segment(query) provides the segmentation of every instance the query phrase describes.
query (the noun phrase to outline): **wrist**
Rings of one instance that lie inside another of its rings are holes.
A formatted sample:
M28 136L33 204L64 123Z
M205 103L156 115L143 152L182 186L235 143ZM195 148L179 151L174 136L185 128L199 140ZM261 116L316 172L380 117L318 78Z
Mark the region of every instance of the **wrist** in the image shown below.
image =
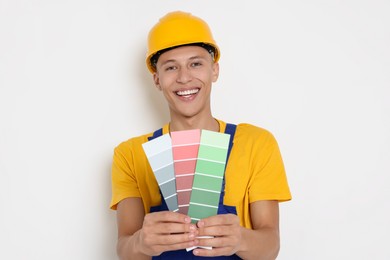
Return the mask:
M237 251L237 253L240 253L248 251L249 246L247 240L247 234L249 230L248 229L244 227L240 227L240 238L239 245Z
M145 254L141 251L140 234L140 230L138 230L131 236L128 242L129 242L129 245L128 245L131 251L132 252L136 255L141 254Z

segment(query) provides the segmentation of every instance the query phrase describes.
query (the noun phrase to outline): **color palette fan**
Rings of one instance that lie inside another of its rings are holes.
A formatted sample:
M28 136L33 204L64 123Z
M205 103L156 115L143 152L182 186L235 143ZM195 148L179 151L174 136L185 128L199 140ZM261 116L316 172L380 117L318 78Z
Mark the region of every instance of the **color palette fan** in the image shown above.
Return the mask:
M176 180L177 196L178 202L179 212L184 214L188 214L188 210L192 188L193 180L195 172L197 160L200 141L201 133L200 129L194 129L196 130L180 131L171 132L172 145L172 149L174 162L174 168Z
M205 217L216 215L218 210L219 201L224 175L230 135L212 131L202 130L202 132L193 184L192 189L188 214L191 218L193 222L196 222L202 218L207 218Z
M215 215L217 214L224 173L226 164L230 135L213 131L194 129L196 130L178 131L163 135L148 142L143 144L144 150L153 171L169 210L174 211L178 211L191 217L192 222L196 222L200 219Z
M174 168L172 152L171 139L168 133L160 137L147 142L142 145L145 153L148 159L150 165L153 171L159 186L162 194L166 202L167 206L170 211L178 211L177 197Z

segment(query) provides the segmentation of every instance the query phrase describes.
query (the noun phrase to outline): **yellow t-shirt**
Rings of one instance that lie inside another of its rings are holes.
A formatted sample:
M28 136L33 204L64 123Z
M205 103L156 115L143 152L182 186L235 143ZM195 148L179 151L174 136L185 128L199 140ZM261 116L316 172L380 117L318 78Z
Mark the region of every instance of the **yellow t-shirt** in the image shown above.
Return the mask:
M286 201L291 199L291 196L287 180L283 163L277 142L271 133L264 129L248 124L238 124L233 142L234 144L227 165L225 175L225 188L224 205L236 207L237 215L239 216L241 226L252 228L250 217L249 204L259 200L269 200ZM161 197L158 184L151 169L146 156L141 145L154 133L149 134L136 137L122 143L115 148L112 169L112 199L110 205L111 209L116 209L117 204L122 200L129 197L142 197L145 213L150 213L150 207L161 205ZM222 121L218 120L221 134L225 131L226 123ZM163 128L163 134L169 133L169 126L167 123Z

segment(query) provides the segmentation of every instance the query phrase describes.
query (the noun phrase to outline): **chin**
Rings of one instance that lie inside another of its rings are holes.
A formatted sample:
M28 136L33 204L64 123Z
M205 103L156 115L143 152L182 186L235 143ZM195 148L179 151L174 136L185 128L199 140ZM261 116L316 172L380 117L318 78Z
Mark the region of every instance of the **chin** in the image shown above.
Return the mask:
M192 111L182 111L174 113L175 114L180 118L191 118L196 116L200 113L197 111L198 112Z
M194 117L199 113L183 113L182 112L181 117L187 118L191 118Z

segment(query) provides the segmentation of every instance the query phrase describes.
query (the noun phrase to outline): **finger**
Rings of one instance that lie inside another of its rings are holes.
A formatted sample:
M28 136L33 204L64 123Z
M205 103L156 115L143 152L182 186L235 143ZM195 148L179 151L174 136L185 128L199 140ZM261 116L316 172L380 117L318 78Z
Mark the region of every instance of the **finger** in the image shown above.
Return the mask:
M198 232L198 230L194 224L186 224L168 223L158 225L163 229L162 232L162 233L169 234L175 234L190 233L197 234Z
M143 244L144 252L149 255L158 255L166 251L178 250L193 247L197 245L197 240L193 238L185 237L177 235L170 235L166 236L149 236L148 237L144 239Z
M206 239L199 239L198 246L208 247L212 247L213 249L220 248L224 248L222 247L229 248L235 248L239 242L238 238L234 236L227 236L223 237L217 237Z
M197 246L197 240L190 240L192 241L187 241L173 244L163 245L155 245L153 248L154 252L162 252L178 250L189 248L196 246Z
M185 223L190 223L192 219L188 216L180 213L168 211L162 211L160 212L156 212L147 214L144 219L144 222L149 222L153 223L160 222L166 222Z
M196 238L196 234L194 233L182 233L180 234L176 234L160 235L156 235L148 237L150 243L152 243L156 245L167 246L172 245L185 243L197 240Z
M176 234L191 233L196 234L199 232L194 224L171 223L169 223L159 222L159 223L148 224L146 223L144 224L143 229L144 230L146 234L166 234L164 235L171 234Z
M233 214L219 214L221 215L217 215L206 218L201 220L197 222L197 225L199 228L204 227L215 226L220 225L224 225L239 224L239 221L238 216L237 216Z
M224 236L230 236L234 235L237 231L235 227L231 225L227 226L228 225L223 225L221 226L215 226L199 228L198 231L199 236L211 236L215 237Z
M207 257L218 256L226 256L234 254L230 252L230 249L225 247L226 248L217 248L207 249L197 248L193 250L193 254L197 256L203 256Z

